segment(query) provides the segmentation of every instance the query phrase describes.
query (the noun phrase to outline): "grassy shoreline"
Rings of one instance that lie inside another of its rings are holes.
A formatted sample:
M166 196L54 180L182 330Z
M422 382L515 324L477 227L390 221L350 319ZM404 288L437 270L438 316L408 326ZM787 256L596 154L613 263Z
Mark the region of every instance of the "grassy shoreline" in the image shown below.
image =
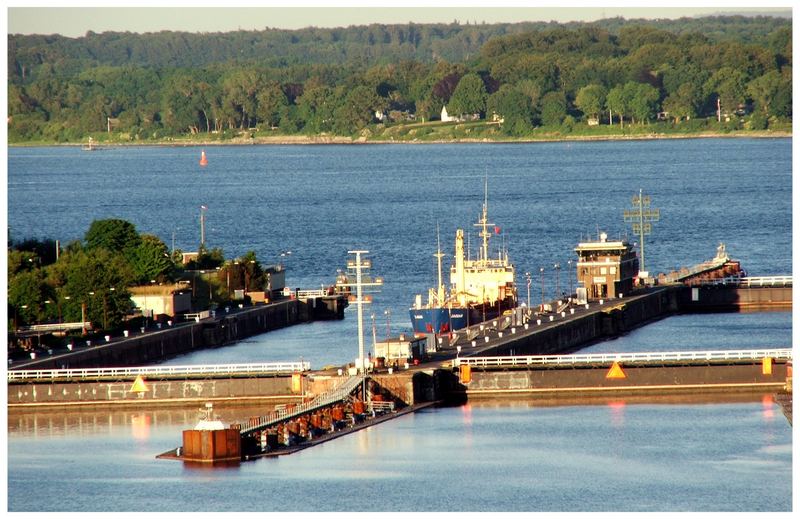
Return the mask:
M196 135L191 137L154 140L120 141L95 140L97 147L154 146L178 147L201 146L252 145L295 145L394 144L446 144L471 143L496 144L519 143L603 141L617 141L714 138L792 138L792 131L760 131L744 130L727 132L665 133L656 132L648 133L581 135L558 134L516 138L504 137L472 137L420 139L405 139L353 137L318 135L313 136L295 135L257 136L249 137L243 136L225 139L204 139ZM8 143L8 147L64 146L68 147L85 146L85 142L30 141L26 142Z

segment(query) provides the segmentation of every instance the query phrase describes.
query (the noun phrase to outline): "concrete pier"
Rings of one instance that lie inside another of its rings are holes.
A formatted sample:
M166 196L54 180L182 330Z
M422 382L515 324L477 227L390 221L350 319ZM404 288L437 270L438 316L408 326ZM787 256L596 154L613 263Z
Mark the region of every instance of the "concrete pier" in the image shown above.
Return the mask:
M128 334L128 337L114 337L106 342L95 341L88 345L85 340L75 340L71 351L60 351L51 355L39 356L35 359L15 362L8 369L58 369L113 366L137 366L160 361L196 350L217 347L239 341L248 337L293 325L317 320L342 319L347 302L346 296L328 296L305 300L289 299L263 305L232 309L228 312L219 308L212 317L186 323L160 324L160 328L150 329L143 333Z

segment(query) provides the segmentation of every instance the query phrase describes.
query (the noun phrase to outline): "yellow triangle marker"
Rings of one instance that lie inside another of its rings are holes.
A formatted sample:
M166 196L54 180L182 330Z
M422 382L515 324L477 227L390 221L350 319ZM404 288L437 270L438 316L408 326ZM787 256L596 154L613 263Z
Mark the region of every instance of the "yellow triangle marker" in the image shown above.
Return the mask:
M622 379L627 378L624 372L618 362L614 362L611 367L608 371L606 375L606 379Z
M129 391L130 392L139 393L143 393L148 391L147 387L141 375L136 377L136 378Z

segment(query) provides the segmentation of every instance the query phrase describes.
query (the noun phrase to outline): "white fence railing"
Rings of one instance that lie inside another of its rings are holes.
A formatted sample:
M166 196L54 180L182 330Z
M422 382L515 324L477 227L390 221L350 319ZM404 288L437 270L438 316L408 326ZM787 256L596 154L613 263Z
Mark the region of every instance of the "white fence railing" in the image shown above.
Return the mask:
M314 290L297 290L296 295L297 299L306 299L317 298L322 297L327 295L327 291L320 289Z
M84 328L91 329L92 323L88 321L84 322L53 323L49 324L41 324L19 327L18 330L22 332L43 332L64 331L75 330Z
M312 400L293 407L289 410L283 408L261 417L253 423L248 422L246 427L242 423L241 434L247 434L253 431L274 425L281 421L310 412L315 410L345 399L362 381L362 376L351 376L343 383L334 389L328 392L322 393Z
M553 366L601 364L616 362L633 364L640 363L728 361L743 360L758 360L767 357L775 359L792 360L792 349L758 349L752 350L660 352L624 353L612 353L569 355L521 356L474 357L463 357L454 359L454 366L467 365L476 367L511 366Z
M310 370L310 362L262 363L217 365L174 366L100 368L60 369L50 370L8 370L8 381L26 382L30 381L59 379L76 380L124 378L168 376L175 377L213 375L217 376L226 375L250 375L299 372Z
M720 285L746 287L762 287L785 286L793 286L793 276L762 276L760 277L729 277L705 281L697 284L706 285Z

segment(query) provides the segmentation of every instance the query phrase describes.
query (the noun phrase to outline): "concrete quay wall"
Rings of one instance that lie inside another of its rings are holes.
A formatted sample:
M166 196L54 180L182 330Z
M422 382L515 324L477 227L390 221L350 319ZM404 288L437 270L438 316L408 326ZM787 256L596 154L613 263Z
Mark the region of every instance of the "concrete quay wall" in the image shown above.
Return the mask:
M312 305L294 299L263 305L259 305L229 314L218 311L216 317L136 335L126 338L115 338L110 342L94 343L88 347L78 341L72 351L40 356L36 360L17 362L10 369L56 369L147 365L195 350L216 347L235 342L254 335L312 320L319 316L330 318L325 305L318 305L319 310L325 313L305 308Z
M685 312L716 312L749 311L791 310L793 293L792 286L771 286L741 287L721 285L705 285L696 287L683 287L680 296L680 309Z
M654 289L648 293L621 300L610 300L594 311L574 316L567 313L565 317L555 316L552 324L546 315L541 325L537 325L535 320L529 322L527 331L522 327L516 327L513 334L508 328L502 337L491 346L480 351L479 356L510 355L536 355L560 353L572 351L593 342L624 333L655 319L659 319L676 312L678 308L678 290L671 288Z
M461 383L461 389L469 399L502 395L525 394L623 394L655 392L659 393L685 391L698 392L771 390L780 390L786 383L787 367L784 361L773 361L771 373L763 374L762 363L677 366L621 366L625 378L607 378L610 366L592 367L574 369L554 368L490 370L471 369L470 380Z
M291 375L268 377L168 380L145 380L146 391L140 392L131 392L133 380L68 382L43 382L8 385L8 406L106 405L111 404L146 405L161 404L178 405L222 401L273 401L273 403L287 403L301 401L301 394L293 391Z

